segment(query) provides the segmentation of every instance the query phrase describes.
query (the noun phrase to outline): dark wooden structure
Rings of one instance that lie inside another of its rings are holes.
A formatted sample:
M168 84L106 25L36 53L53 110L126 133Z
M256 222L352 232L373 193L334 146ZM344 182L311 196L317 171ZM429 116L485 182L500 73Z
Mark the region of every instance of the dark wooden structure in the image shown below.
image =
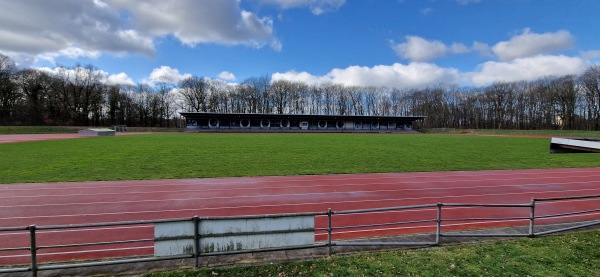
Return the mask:
M186 131L220 131L251 132L255 131L274 132L408 132L413 130L413 122L425 118L422 116L368 116L346 115L311 115L289 114L258 114L236 113L215 113L193 112L182 112L181 115L184 119Z

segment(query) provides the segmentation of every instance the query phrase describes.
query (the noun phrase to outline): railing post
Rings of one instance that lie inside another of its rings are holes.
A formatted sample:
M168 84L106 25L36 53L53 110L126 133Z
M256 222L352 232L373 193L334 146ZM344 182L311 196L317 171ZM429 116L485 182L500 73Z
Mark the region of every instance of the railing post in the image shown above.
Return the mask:
M441 232L442 212L442 203L437 203L437 216L436 223L437 221L436 232L436 238L435 243L437 246L440 242Z
M529 237L534 237L534 229L535 211L535 204L536 202L534 197L531 202L530 216L529 233Z
M30 241L31 261L31 274L33 277L37 277L37 253L36 232L36 225L31 225L29 226L30 236Z
M194 224L194 245L195 251L194 255L195 257L195 267L197 268L199 267L200 249L200 240L199 227L199 223L200 221L198 216L194 216L192 220Z
M328 225L327 229L328 237L328 255L332 255L332 216L332 212L331 208L328 208L327 214L328 218Z

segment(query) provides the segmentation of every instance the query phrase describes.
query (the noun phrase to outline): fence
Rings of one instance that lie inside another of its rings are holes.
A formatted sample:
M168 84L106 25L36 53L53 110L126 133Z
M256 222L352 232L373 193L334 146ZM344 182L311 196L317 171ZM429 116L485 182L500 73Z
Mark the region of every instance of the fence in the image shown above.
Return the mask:
M0 228L0 237L28 236L29 245L16 245L0 248L0 261L5 258L4 264L11 264L0 269L0 273L30 272L33 277L40 271L95 266L180 259L194 259L197 267L201 257L312 248L326 248L330 256L336 246L438 246L444 237L533 237L600 225L600 195L555 198L539 198L525 204L491 204L441 203L425 205L342 211L335 212L330 209L326 212L232 217L198 217L163 220L140 221L56 226L40 226L32 225L24 227ZM90 233L108 227L129 228L134 226L142 238L109 239L103 240L103 236L98 236L100 241L87 241L75 243L42 245L41 237L51 240L52 235L64 236L63 230L75 230ZM137 256L119 259L71 263L48 263L39 261L39 256L58 256L73 253L81 259L83 253L100 252L104 251L110 254L102 257L126 256L128 250L139 250ZM431 241L404 242L369 241L365 242L344 240L353 237L365 237L374 232L376 236L420 232L433 233ZM529 226L527 233L508 234L504 233L464 233L468 229L517 225ZM560 222L577 222L573 226L536 232L536 225L546 225ZM116 245L138 246L106 249L89 249ZM71 252L49 252L42 254L38 252L70 248ZM154 237L148 237L150 228L154 233ZM155 256L149 256L148 250L153 250ZM7 252L13 255L2 256ZM10 240L0 239L5 242Z

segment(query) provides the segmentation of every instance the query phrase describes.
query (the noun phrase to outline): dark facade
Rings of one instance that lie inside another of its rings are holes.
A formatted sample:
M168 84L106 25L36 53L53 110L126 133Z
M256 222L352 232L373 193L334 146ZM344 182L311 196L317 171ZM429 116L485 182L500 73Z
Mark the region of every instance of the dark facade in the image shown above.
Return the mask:
M363 116L341 115L319 115L263 114L227 113L219 113L186 112L180 113L185 119L186 131L237 131L241 132L250 131L281 132L380 132L384 131L389 132L401 132L412 131L413 122L417 120L422 120L424 116Z

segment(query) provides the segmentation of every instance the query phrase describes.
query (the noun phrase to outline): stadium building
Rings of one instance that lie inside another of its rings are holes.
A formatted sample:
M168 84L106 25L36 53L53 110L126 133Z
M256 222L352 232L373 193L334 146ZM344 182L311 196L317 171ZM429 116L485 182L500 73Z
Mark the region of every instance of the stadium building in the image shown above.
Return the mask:
M413 130L413 122L424 119L424 116L368 116L346 115L310 115L288 114L258 114L236 113L215 113L193 112L184 112L180 115L184 118L186 131L246 132L352 132L409 132Z

